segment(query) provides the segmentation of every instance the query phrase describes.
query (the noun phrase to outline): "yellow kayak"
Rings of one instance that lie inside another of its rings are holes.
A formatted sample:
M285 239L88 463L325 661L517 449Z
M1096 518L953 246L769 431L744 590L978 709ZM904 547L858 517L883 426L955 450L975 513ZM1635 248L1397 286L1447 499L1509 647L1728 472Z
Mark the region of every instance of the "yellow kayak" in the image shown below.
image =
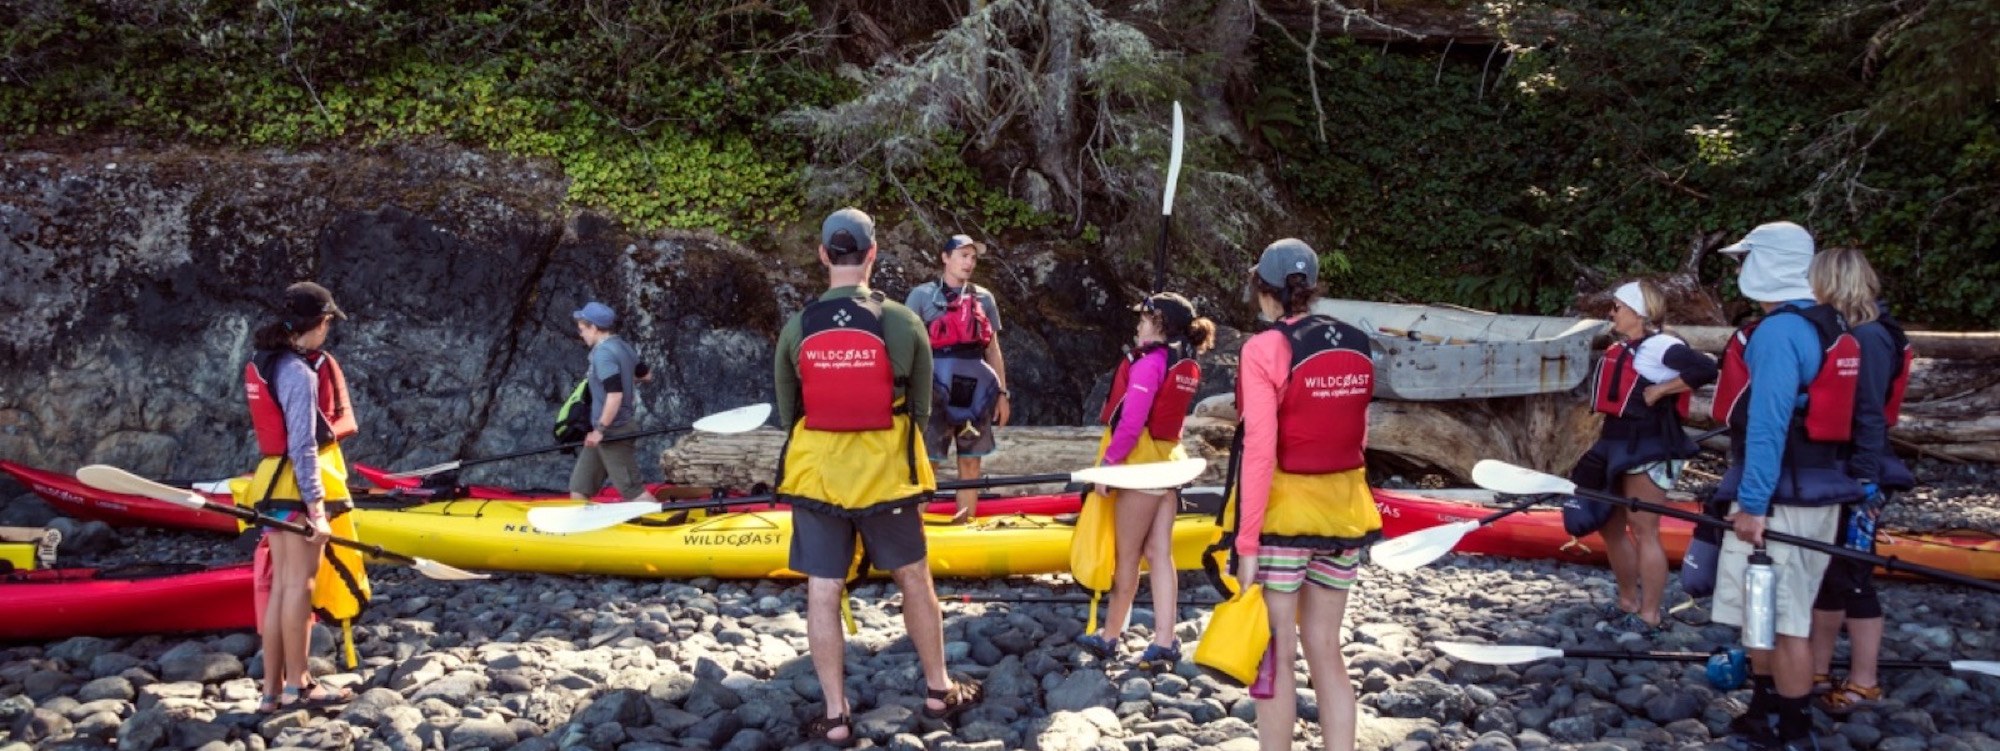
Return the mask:
M471 500L434 503L397 510L356 509L359 539L401 554L420 556L465 569L666 578L800 578L800 574L787 568L791 538L790 510L721 513L671 526L649 519L591 532L567 535L538 532L526 521L527 510L551 504ZM979 518L966 525L948 525L946 516L926 516L929 562L936 577L980 578L1069 572L1073 527L1048 516L1018 515ZM1199 569L1202 552L1221 534L1211 515L1182 514L1175 523L1174 552L1177 569Z
M57 529L17 527L0 527L0 573L11 571L30 571L52 567L62 536Z

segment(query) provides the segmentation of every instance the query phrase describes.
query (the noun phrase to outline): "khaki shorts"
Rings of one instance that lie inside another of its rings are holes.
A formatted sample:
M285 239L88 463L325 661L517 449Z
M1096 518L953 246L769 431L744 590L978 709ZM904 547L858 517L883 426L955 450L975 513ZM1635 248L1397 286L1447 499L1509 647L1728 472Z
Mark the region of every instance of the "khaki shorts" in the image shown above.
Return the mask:
M1807 639L1811 634L1812 611L1829 559L1826 554L1767 539L1766 550L1777 573L1777 634ZM1713 599L1712 618L1715 622L1741 627L1743 620L1743 582L1753 546L1740 540L1734 533L1725 530ZM1840 506L1806 507L1773 505L1765 530L1833 543L1840 525ZM1737 506L1731 503L1729 513L1736 513Z
M570 493L588 498L597 494L608 480L617 488L623 499L628 501L636 498L647 490L638 471L634 441L618 439L635 431L630 425L614 429L595 447L578 447L578 453L569 484Z

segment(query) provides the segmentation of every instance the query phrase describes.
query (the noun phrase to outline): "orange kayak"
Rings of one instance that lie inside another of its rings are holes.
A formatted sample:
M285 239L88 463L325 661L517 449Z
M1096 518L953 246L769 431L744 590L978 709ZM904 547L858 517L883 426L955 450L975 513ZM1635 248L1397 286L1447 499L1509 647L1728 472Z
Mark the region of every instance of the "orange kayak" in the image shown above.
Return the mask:
M1526 559L1545 559L1602 565L1606 563L1603 541L1597 533L1577 540L1564 531L1559 508L1546 505L1512 515L1470 533L1457 546L1454 551ZM1879 537L1876 553L1906 562L2000 582L2000 536L1974 529L1938 533L1883 532ZM1469 500L1425 496L1425 491L1375 489L1375 499L1383 519L1385 536L1392 537L1445 523L1479 519L1500 509ZM1694 526L1691 522L1667 518L1661 520L1662 542L1671 563L1677 566L1688 546ZM1679 503L1675 506L1696 512L1695 503Z

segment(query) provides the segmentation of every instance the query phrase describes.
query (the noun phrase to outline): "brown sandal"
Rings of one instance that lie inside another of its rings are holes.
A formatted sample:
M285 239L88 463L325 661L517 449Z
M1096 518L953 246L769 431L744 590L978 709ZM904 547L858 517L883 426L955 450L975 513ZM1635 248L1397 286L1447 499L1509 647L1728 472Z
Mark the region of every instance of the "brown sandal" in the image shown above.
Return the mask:
M924 716L936 720L949 720L978 703L982 697L982 688L978 682L967 680L955 680L950 688L943 690L925 688L926 701L923 710ZM928 704L932 699L944 704L943 709L934 709Z
M1816 696L1830 692L1839 688L1842 682L1833 680L1829 674L1823 673L1814 674L1810 695Z
M804 731L809 739L843 748L853 745L857 739L850 714L844 714L838 718L817 717L806 725ZM831 733L838 729L846 729L846 737L837 739L831 737Z
M1834 686L1831 690L1815 699L1815 704L1822 710L1831 715L1844 716L1858 709L1876 706L1881 701L1883 690L1881 686L1863 687L1842 681Z

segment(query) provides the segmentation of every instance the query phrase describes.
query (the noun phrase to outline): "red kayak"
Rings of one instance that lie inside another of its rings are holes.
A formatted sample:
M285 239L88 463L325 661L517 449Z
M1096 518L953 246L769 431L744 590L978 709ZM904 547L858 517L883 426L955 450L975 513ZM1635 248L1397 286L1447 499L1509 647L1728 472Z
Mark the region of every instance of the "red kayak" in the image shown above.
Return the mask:
M1460 553L1474 553L1521 559L1547 559L1602 565L1606 562L1605 546L1597 533L1575 540L1564 530L1560 509L1550 504L1515 514L1467 534L1453 550ZM2000 536L1972 529L1938 533L1884 531L1879 535L1876 553L1908 562L1990 580L2000 580ZM1383 520L1385 537L1392 537L1451 522L1479 519L1501 509L1476 502L1424 496L1424 491L1375 489L1374 496ZM1662 543L1670 563L1677 565L1689 545L1694 525L1682 519L1660 519ZM1675 503L1676 507L1695 512L1695 503Z
M249 564L210 568L189 564L161 564L112 569L53 569L0 576L0 642L57 639L83 635L108 636L243 629L254 627L252 570Z
M235 533L239 527L233 518L204 511L190 509L145 497L108 492L85 485L70 475L44 471L0 459L0 470L12 476L39 496L55 510L65 515L81 519L102 521L113 526L169 528ZM210 500L226 504L232 502L227 495L206 494Z

